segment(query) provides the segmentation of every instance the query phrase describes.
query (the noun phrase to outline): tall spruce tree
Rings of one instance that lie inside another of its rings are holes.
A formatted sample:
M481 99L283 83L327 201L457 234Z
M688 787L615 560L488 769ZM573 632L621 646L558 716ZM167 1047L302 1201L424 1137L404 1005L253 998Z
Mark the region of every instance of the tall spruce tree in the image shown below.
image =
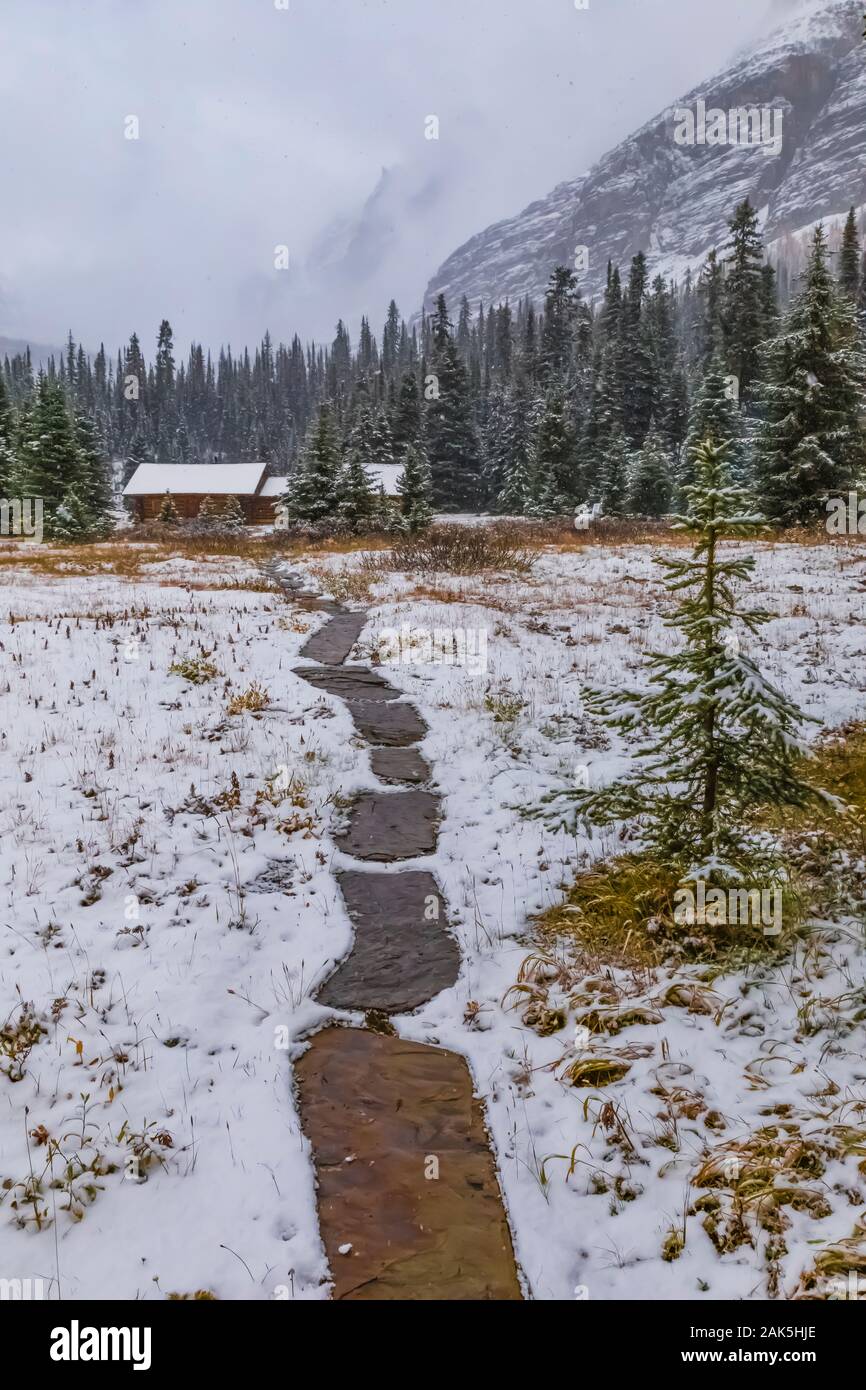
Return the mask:
M41 498L44 511L43 530L49 539L55 536L58 512L69 490L81 481L81 460L78 442L62 389L58 382L42 374L39 379L30 407L23 417L12 482L13 490L22 498Z
M779 334L765 346L767 380L761 397L765 418L756 440L756 482L762 507L769 517L784 524L805 523L825 515L826 500L856 487L863 477L866 456L860 418L863 402L864 363L854 305L839 289L829 272L827 242L822 224L816 228L802 288L791 305Z
M596 371L583 447L590 460L586 470L590 484L600 476L608 446L612 438L623 433L623 422L627 413L624 400L619 365L619 338L615 337L604 343L597 356Z
M761 338L762 342L776 335L778 328L779 315L778 300L778 279L776 268L766 262L762 268L761 276L762 280L762 321Z
M631 447L639 450L646 435L659 392L656 346L653 341L651 328L644 312L647 277L646 259L642 252L632 259L628 284L622 302L618 360L621 399L628 402L628 408L622 412L623 426Z
M76 482L92 519L92 534L106 534L111 527L114 498L113 476L111 467L93 419L77 411L74 417L74 427L79 456L79 468Z
M545 295L544 314L541 337L539 363L543 381L567 378L571 367L574 348L576 318L580 296L575 273L567 267L557 266L551 274Z
M759 868L766 869L767 853L747 826L756 807L763 805L802 807L821 795L797 775L798 731L804 717L766 678L754 659L741 653L740 633L750 637L774 615L763 610L741 608L734 589L751 575L755 559L739 550L722 551L724 540L754 537L763 528L763 519L752 511L746 492L727 481L723 448L706 442L697 449L694 484L688 489L688 512L674 522L676 529L692 537L695 546L688 559L657 559L666 574L666 588L679 602L666 622L684 639L678 651L650 654L648 689L625 693L589 692L588 707L633 742L638 735L634 771L609 787L568 792L580 817L597 826L639 818L643 843L682 875L714 883L753 880Z
M577 498L577 476L576 437L563 386L553 386L546 394L539 420L535 452L535 477L533 489L533 513L539 515L551 516L570 510Z
M746 409L751 403L761 368L759 349L764 334L766 315L763 270L763 245L757 213L747 199L738 205L729 224L729 236L722 294L722 311L726 356L730 372L738 378L740 404Z
M486 399L486 411L482 434L482 506L495 507L505 482L508 460L508 437L507 433L510 405L510 395L502 385L497 383L492 386Z
M321 522L334 515L337 508L337 481L340 464L339 444L330 408L326 403L321 405L316 425L311 429L296 471L289 479L282 503L288 521Z
M510 515L525 515L533 499L536 471L536 401L530 381L522 370L515 380L508 408L502 441L503 455L502 463L503 481L496 503L496 511Z
M402 375L392 421L392 434L394 451L397 458L401 457L409 444L415 443L420 438L422 418L420 392L416 375L411 372L406 372Z
M428 402L426 416L427 439L435 506L449 510L472 510L477 503L480 491L480 456L472 414L467 373L452 333L444 295L439 295L432 327L433 353L430 366L435 380L432 398Z
M154 373L153 411L154 429L158 454L164 458L171 458L176 425L175 365L172 328L168 320L163 320L159 327Z
M662 405L662 430L667 450L674 460L679 460L688 431L689 413L689 396L686 375L681 357L676 357L669 379L667 389Z
M838 277L840 286L843 291L856 306L858 302L860 289L861 261L861 250L855 208L851 207L844 228L838 263Z
M724 335L722 309L724 282L723 269L716 250L711 249L701 271L694 300L694 311L696 315L694 334L698 366L703 371Z

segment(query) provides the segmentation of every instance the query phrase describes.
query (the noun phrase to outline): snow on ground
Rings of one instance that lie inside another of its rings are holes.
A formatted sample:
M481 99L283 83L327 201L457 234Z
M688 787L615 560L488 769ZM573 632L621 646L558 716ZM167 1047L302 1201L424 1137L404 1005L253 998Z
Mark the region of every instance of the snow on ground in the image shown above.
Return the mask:
M359 781L363 756L351 746L349 716L310 700L310 688L289 673L293 657L320 615L297 617L270 593L184 589L185 562L155 567L160 581L131 586L111 578L16 581L1 594L3 646L0 827L1 1021L17 1027L24 1005L43 1031L26 1059L23 1080L0 1084L0 1269L4 1276L59 1281L64 1297L148 1298L206 1289L228 1298L268 1297L283 1284L298 1297L322 1296L326 1271L315 1219L313 1178L291 1098L288 1041L276 1028L302 1028L317 1010L303 1003L306 989L327 958L345 953L350 928L331 874L327 798ZM226 701L255 680L269 690L273 705L260 716L226 716ZM196 686L167 671L204 646L221 678ZM269 791L283 766L295 780L287 795ZM232 773L237 774L240 804L233 808Z
M299 648L320 619L265 591L201 587L203 566L155 564L144 581L4 574L0 583L0 786L0 1071L0 1276L58 1281L64 1297L157 1298L204 1289L221 1298L327 1297L327 1268L316 1225L313 1169L292 1098L291 1063L303 1036L330 1016L309 995L350 947L351 931L332 871L347 862L332 837L345 796L376 781L343 704L290 674ZM813 1002L863 990L858 932L828 932L781 977L716 980L719 1007L707 1015L665 1004L662 1024L629 1025L602 1049L630 1061L627 1078L599 1091L571 1088L560 1076L576 1057L574 983L553 982L550 1001L569 1009L568 1028L543 1038L500 1002L529 953L529 917L559 899L577 861L602 850L520 815L586 765L591 777L608 777L627 761L627 748L603 748L581 711L580 684L637 681L642 647L669 643L648 547L545 554L531 578L390 577L378 586L357 657L381 651L389 628L474 629L486 637L486 670L411 664L388 667L431 726L424 746L445 811L435 863L465 960L458 984L399 1025L401 1034L465 1053L486 1109L527 1292L537 1298L766 1297L765 1253L742 1245L720 1259L693 1217L682 1257L665 1263L661 1243L682 1218L689 1179L707 1147L754 1130L770 1106L788 1104L826 1130L828 1113L852 1126L865 1099L862 1024ZM866 704L865 547L761 547L753 598L781 613L766 632L763 669L809 712L833 725L864 714ZM849 1236L864 1206L854 1157L827 1160L809 1204L791 1215L781 1289L790 1293L818 1247ZM229 715L226 704L255 681L271 694L267 710ZM189 657L210 662L220 674L197 685L168 670ZM617 983L643 1002L671 983L658 977ZM249 567L221 560L214 583L249 582ZM797 1026L809 990L814 1032ZM702 1094L703 1110L689 1119L686 1091ZM710 1131L701 1118L716 1110L727 1129Z

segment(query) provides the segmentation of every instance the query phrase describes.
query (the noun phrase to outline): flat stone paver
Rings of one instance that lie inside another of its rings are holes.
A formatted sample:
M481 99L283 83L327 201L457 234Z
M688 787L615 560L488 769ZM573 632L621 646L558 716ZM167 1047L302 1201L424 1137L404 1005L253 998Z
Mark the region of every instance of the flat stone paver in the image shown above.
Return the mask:
M382 676L365 666L339 665L295 667L293 673L317 688L347 700L359 700L388 701L400 699L402 692L389 684Z
M306 659L323 663L337 665L343 662L350 653L366 622L366 614L337 607L329 621L304 644L300 651L300 656Z
M456 942L448 932L445 902L434 877L427 871L409 871L393 874L348 870L336 875L356 934L351 951L317 995L318 1002L333 1008L360 1010L377 1009L386 1014L413 1011L456 982L461 960Z
M414 747L374 747L370 752L371 769L375 776L387 782L401 782L407 784L420 784L428 781L431 775L430 767L420 753Z
M460 1301L521 1299L510 1236L480 1104L475 1100L466 1061L457 1054L379 1033L331 1027L315 1035L295 1068L304 1129L312 1145L317 1173L320 1226L334 1282L333 1297L340 1300Z
M393 747L405 747L421 741L427 734L428 728L412 704L404 702L377 702L347 701L347 706L356 728L371 744Z
M348 829L338 840L339 847L343 852L365 861L390 862L427 855L435 852L440 805L438 796L428 791L413 789L402 792L382 793L363 793L355 800L348 813Z

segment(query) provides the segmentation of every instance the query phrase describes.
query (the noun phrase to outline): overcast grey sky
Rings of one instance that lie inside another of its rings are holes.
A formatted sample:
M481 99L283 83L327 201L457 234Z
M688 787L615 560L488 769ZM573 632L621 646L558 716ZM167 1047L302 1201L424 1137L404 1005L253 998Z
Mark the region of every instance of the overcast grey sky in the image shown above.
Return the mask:
M69 327L87 346L115 346L136 329L150 353L160 318L169 317L179 345L256 342L267 327L275 338L330 336L338 314L352 325L367 311L377 333L392 292L407 317L417 308L430 273L464 239L579 173L638 124L718 68L764 22L772 0L589 0L589 10L577 10L574 0L38 0L3 0L0 16L0 97L5 120L0 159L0 334L46 342L61 341ZM424 118L437 115L440 140L425 140ZM289 247L289 270L274 269L276 245ZM129 115L141 122L138 140L124 138Z

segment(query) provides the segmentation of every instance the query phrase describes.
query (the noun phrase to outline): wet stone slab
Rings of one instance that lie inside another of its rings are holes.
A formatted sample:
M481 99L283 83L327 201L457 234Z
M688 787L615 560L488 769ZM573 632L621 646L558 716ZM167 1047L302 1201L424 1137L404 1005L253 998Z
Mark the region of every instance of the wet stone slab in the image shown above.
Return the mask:
M426 736L428 728L412 704L404 702L373 702L348 701L347 706L356 728L371 744L393 747L405 747L418 742Z
M355 612L337 607L328 622L304 644L299 654L302 658L327 664L338 665L344 661L351 651L366 622L366 615L362 612Z
M372 773L383 781L420 784L428 781L431 774L429 765L417 750L411 747L378 747L372 749L370 756Z
M338 841L339 848L348 854L364 861L391 862L427 855L435 852L439 814L439 798L431 792L414 789L403 792L383 793L364 793L356 799L348 813L348 828Z
M318 689L347 700L360 700L389 701L399 699L402 692L393 687L379 674L363 666L341 665L295 667L293 673Z
M333 1008L361 1010L375 1009L387 1014L412 1011L454 984L459 974L460 957L457 945L447 930L446 906L434 877L429 872L411 871L395 874L354 871L339 872L338 881L356 933L351 952L318 994L318 1002Z
M317 1170L320 1226L334 1282L333 1298L351 1300L517 1300L521 1298L509 1232L479 1103L473 1098L470 1074L463 1058L445 1051L377 1033L332 1027L316 1035L296 1068L303 1126L312 1145Z

